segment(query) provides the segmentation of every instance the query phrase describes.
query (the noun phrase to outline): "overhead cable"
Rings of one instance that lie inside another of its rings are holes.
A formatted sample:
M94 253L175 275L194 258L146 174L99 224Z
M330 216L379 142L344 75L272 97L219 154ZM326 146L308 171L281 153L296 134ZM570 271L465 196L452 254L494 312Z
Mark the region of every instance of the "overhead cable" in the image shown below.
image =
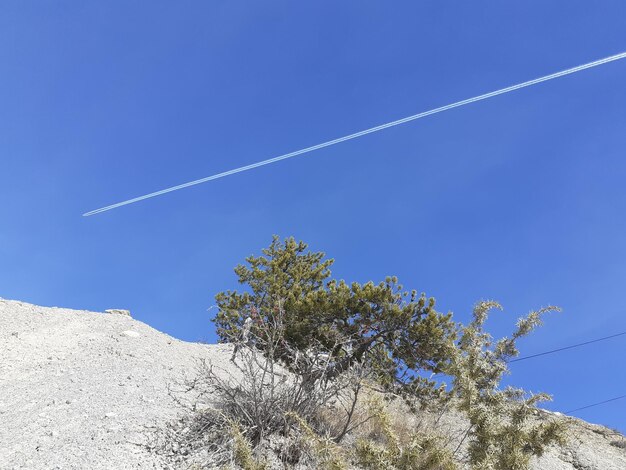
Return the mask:
M546 355L551 354L562 351L575 348L586 345L598 342L621 336L626 335L626 331L622 332L596 339L580 343L551 350L546 351L539 353L518 358L506 361L510 363L517 362Z
M626 398L626 395L623 395L595 403L581 407L571 410L565 412L566 414L570 414L574 412L580 411L586 409L604 404L622 399Z

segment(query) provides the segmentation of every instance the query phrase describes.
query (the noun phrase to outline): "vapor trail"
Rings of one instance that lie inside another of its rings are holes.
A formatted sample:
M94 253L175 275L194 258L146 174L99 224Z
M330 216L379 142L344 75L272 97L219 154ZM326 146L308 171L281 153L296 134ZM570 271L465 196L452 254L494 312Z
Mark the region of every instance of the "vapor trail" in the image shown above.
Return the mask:
M626 58L626 51L618 54L581 65L528 81L450 104L413 115L325 142L289 153L210 176L171 187L100 208L83 214L83 216L90 216L175 191L206 182L274 163L323 148L402 124L452 109L538 84L547 81L578 72L611 62Z

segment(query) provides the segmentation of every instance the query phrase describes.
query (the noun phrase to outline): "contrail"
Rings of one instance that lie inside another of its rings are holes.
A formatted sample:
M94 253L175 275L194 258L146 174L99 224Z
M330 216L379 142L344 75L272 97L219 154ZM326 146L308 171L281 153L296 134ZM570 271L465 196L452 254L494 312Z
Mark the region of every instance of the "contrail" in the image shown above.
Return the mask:
M90 216L168 193L256 168L294 157L350 140L369 134L455 108L463 106L544 82L605 64L611 62L626 58L626 51L618 54L531 80L467 99L413 115L354 133L312 146L265 160L244 166L161 190L127 200L84 213L83 216Z

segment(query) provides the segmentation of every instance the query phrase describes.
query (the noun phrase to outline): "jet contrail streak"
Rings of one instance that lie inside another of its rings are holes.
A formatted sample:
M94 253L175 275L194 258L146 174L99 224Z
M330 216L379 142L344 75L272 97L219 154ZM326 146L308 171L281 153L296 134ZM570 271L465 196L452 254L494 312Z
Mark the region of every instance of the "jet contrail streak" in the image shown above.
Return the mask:
M618 54L548 75L477 96L423 112L377 126L312 146L265 160L203 178L178 185L127 200L84 213L83 216L90 216L175 191L206 182L274 163L300 155L376 132L435 114L507 93L591 68L604 64L626 58L626 52Z

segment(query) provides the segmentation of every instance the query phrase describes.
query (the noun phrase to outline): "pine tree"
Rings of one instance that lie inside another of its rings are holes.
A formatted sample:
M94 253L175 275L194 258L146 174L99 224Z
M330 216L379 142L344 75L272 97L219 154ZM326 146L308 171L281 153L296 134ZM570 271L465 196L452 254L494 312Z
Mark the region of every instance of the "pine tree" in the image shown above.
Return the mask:
M252 318L252 336L263 332L262 324L270 322L279 308L285 312L285 341L287 346L304 351L311 347L325 348L333 358L334 373L339 374L355 363L367 361L374 367L382 381L390 386L407 386L422 382L416 370L439 371L441 365L449 356L449 350L455 338L455 327L450 315L436 312L434 299L403 290L395 276L378 283L348 283L331 279L332 259L325 259L325 253L307 251L308 246L291 238L282 241L275 235L271 243L261 256L249 256L246 260L247 264L236 266L235 271L241 284L248 288L243 292L231 291L219 293L216 297L219 310L215 319L218 335L222 341L236 341L240 336L245 318Z

